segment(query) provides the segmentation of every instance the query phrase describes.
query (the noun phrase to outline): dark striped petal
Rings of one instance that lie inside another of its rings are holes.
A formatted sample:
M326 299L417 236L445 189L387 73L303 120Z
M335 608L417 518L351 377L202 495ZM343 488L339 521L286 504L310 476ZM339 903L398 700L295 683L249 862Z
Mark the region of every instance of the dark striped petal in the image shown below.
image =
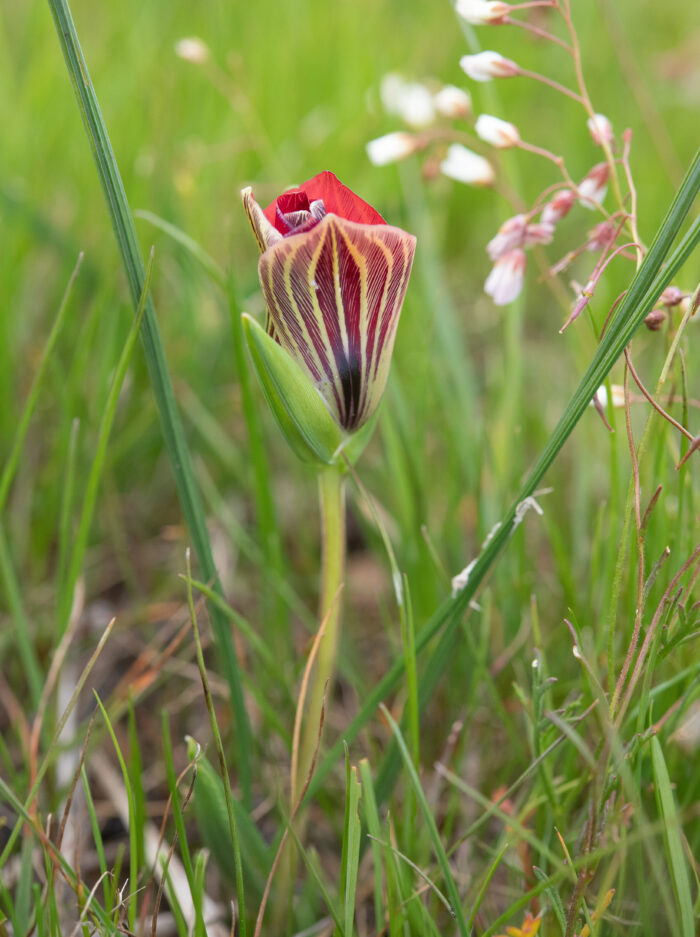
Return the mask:
M309 230L283 238L271 244L261 256L259 266L260 279L267 303L271 334L309 374L340 425L347 430L356 430L372 416L378 405L386 383L396 329L414 255L416 238L400 229L384 224L360 224L330 213Z

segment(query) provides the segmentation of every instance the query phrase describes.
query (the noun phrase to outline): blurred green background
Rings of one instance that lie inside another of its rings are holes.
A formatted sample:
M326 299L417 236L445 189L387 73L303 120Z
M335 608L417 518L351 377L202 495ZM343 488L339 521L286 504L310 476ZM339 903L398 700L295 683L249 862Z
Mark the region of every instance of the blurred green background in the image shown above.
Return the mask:
M362 461L363 476L394 520L400 563L417 577L417 608L427 615L445 589L423 537L425 527L450 575L464 566L499 515L561 412L596 344L585 316L562 337L557 330L567 314L530 267L526 299L515 307L495 308L481 290L489 265L483 246L513 209L491 190L474 190L439 176L424 183L418 160L378 169L369 164L363 147L369 139L401 127L382 111L378 90L385 72L471 87L476 111L491 110L517 124L524 139L565 155L572 177L580 179L599 158L577 105L532 82L520 79L485 85L470 84L458 67L459 56L479 42L571 86L573 69L561 50L512 28L486 28L464 35L448 3L358 2L161 3L126 0L118 5L75 2L73 12L132 208L154 213L183 230L234 275L242 307L262 315L256 247L240 205L239 189L252 182L261 202L328 167L385 215L418 235L417 263L405 306L382 428ZM0 207L2 218L0 353L0 440L9 442L45 339L80 249L86 255L12 494L6 523L16 570L41 623L61 519L63 482L72 431L75 435L77 479L87 471L111 375L133 316L96 173L46 4L28 2L3 9L0 64ZM614 3L577 2L573 6L594 106L608 115L617 131L630 127L642 236L650 240L697 142L698 58L697 4L692 0L672 7L636 0ZM255 536L249 496L251 481L226 299L189 254L146 220L138 220L144 254L156 244L152 287L170 367L213 516L226 502L242 537ZM142 357L138 349L119 405L93 530L94 569L89 571L88 594L122 590L141 601L181 563L181 544L150 549L180 518ZM610 477L608 434L593 410L551 473L555 570L546 547L541 571L564 610L578 579L586 583L584 609L596 609L595 584L587 583L595 513L608 498L620 498L627 477ZM314 529L299 523L315 496L307 471L295 464L266 412L261 410L285 539L303 591L314 592ZM507 153L501 170L529 204L557 178L554 167L532 155ZM548 253L552 261L579 244L596 218L578 208ZM615 263L592 304L599 327L612 300L626 284L630 265ZM209 64L197 67L175 56L175 43L187 35L199 35L212 51ZM645 333L637 351L643 364L659 367L664 351L660 337ZM527 602L532 574L523 544L518 572L505 566L504 582L519 582ZM569 274L584 283L594 261L586 254ZM242 575L236 587L246 593L250 579ZM624 452L623 433L612 444Z
M402 127L380 104L379 83L388 72L470 88L476 112L491 112L516 124L525 140L564 155L575 180L600 160L580 107L523 78L475 86L459 70L459 57L481 44L572 87L574 72L561 49L506 27L462 31L449 3L424 0L259 0L255 3L169 0L123 0L119 4L78 1L71 9L133 211L152 212L192 238L233 277L241 309L263 316L255 245L238 194L249 183L263 205L285 188L328 168L390 221L418 235L418 248L379 429L359 464L410 583L418 627L429 616L510 502L591 360L609 306L630 281L632 264L613 262L587 314L560 336L568 309L543 282L532 259L522 301L499 309L482 292L490 264L483 248L514 209L495 191L473 189L423 171L447 144L396 166L373 168L365 154L366 141ZM44 345L80 250L86 253L2 520L34 647L45 672L52 657L56 594L114 370L134 315L89 147L46 2L26 0L0 8L0 463L4 461ZM319 567L314 473L296 463L255 388L284 549L286 610L267 631L270 574L261 560L251 465L227 297L186 249L146 219L136 219L144 255L156 245L151 286L171 372L208 512L218 566L231 601L280 657L281 681L236 635L250 685L270 710L254 710L261 799L269 760L285 773L293 700L314 617ZM548 475L543 518L528 517L494 572L478 618L469 623L426 720L425 763L440 750L452 720L468 712L484 793L512 779L531 762L513 682L530 688L533 645L549 654L558 705L578 694L583 679L561 619L573 616L605 680L608 618L630 468L623 414L614 413L614 436L591 408ZM593 104L610 118L617 133L632 128L631 164L638 192L641 237L649 243L697 147L700 98L700 18L697 0L574 0L573 9ZM185 532L141 350L137 345L119 402L85 564L86 600L96 627L118 614L117 645L129 660L152 638L152 628L182 607ZM401 649L384 549L361 498L351 498L345 647L341 667L342 699L349 713ZM678 439L658 425L641 470L645 504L659 483L666 489L646 534L649 564L670 544L673 558L650 594L650 609L686 557L696 533L689 468L677 475ZM530 205L557 177L553 165L528 153L503 154L499 173ZM673 334L642 331L633 345L637 367L653 388ZM550 264L582 243L598 217L577 207L546 252ZM618 673L634 618L636 579L632 564L621 571L616 667ZM668 392L698 398L698 323L688 325L683 374L676 367ZM697 797L698 779L681 751L675 748L674 774L684 809ZM10 628L0 628L0 652L17 695L26 687ZM175 44L185 36L199 36L211 50L210 62L196 66L175 56ZM573 297L568 280L585 283L596 258L585 253L561 280L558 296ZM184 669L158 685L168 701L197 681ZM689 665L688 647L659 666L659 684ZM200 729L203 718L198 687L171 705L191 708ZM694 257L678 284L690 292L700 276ZM632 422L639 438L647 408L635 403ZM659 691L658 713L673 705L673 693ZM653 904L639 872L638 901ZM575 752L567 755L571 778L576 775ZM552 837L549 817L537 834Z

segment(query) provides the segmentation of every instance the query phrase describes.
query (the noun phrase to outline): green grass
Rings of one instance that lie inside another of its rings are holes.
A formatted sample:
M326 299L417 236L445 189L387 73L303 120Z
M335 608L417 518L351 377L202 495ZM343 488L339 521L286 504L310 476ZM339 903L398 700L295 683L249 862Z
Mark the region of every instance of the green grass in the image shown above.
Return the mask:
M587 312L561 336L566 312L530 263L526 292L516 304L499 310L481 291L490 266L483 247L512 210L500 194L422 176L420 160L374 169L363 154L366 140L401 127L379 104L378 83L388 70L468 86L457 61L474 41L571 85L574 77L560 50L506 27L461 31L447 2L211 4L162 3L70 6L92 83L86 85L69 35L65 47L97 147L98 174L50 12L64 4L30 0L0 19L0 219L0 727L0 934L70 935L81 917L83 933L148 932L158 901L163 924L182 934L229 933L232 903L246 911L241 933L255 934L258 910L289 813L290 747L299 683L316 628L320 539L315 476L287 450L249 369L238 314L263 315L255 245L237 193L249 183L263 201L328 167L393 222L418 235L418 249L378 428L348 484L348 548L338 685L326 699L324 738L309 791L290 914L280 862L260 933L369 935L497 934L542 911L540 934L671 935L685 937L697 930L700 777L687 719L698 707L698 453L676 469L690 444L643 400L607 412L613 434L586 403L600 382L624 383L624 344L648 389L694 435L699 429L697 320L675 310L660 332L635 331L685 235L674 281L690 292L697 284L697 168L601 344L598 336L613 301L632 282L633 264L612 262ZM692 49L687 38L695 2L663 7L648 0L573 4L591 97L619 131L630 126L641 238L651 246L697 147ZM471 86L476 108L515 121L524 139L563 153L576 180L601 158L576 107L532 82ZM554 167L530 154L507 152L501 170L529 204L556 178ZM598 218L575 208L546 254L550 263L577 246ZM207 40L213 60L199 68L175 57L174 42L193 33ZM129 824L99 779L101 760L122 774ZM449 579L479 555L469 589L451 600ZM513 531L516 502L545 485L537 504ZM584 254L561 280L585 282L596 255ZM147 291L143 265L155 244Z

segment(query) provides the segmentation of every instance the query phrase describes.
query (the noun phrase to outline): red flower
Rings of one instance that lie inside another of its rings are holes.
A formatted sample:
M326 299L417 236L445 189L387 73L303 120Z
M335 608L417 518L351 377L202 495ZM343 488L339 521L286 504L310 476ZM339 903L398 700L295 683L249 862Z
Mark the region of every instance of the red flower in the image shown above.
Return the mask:
M370 418L378 406L386 382L396 329L415 251L415 237L386 223L379 213L326 170L296 189L284 192L262 211L249 188L242 191L243 203L260 248L259 274L268 309L266 330L309 375L337 422L346 430L356 430Z

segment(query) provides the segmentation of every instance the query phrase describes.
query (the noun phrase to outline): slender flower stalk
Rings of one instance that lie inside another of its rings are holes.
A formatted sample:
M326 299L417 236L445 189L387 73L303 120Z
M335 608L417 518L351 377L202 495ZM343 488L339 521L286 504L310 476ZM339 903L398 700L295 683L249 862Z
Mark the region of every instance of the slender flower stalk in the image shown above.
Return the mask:
M319 472L319 496L322 536L321 591L320 599L319 620L324 625L324 634L319 647L318 655L312 678L308 704L302 727L300 747L291 783L291 802L293 807L306 781L317 742L324 695L330 687L334 674L340 628L342 598L345 564L345 486L342 470L336 466L331 466Z

